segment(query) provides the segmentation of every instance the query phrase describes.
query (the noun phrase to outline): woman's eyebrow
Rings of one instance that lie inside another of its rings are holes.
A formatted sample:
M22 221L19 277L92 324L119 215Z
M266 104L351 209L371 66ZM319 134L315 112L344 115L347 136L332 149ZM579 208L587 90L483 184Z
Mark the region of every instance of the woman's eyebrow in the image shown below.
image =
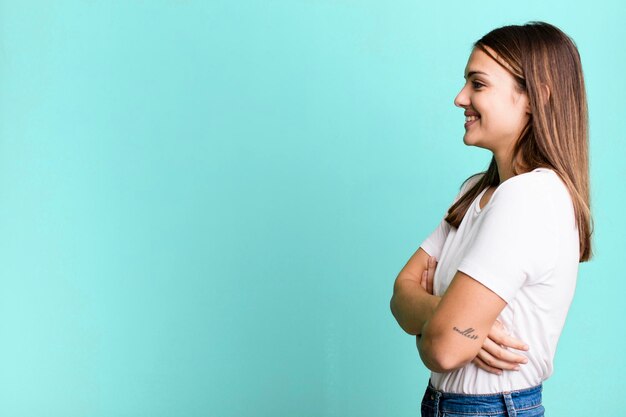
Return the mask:
M466 80L469 76L470 77L475 74L483 74L488 76L488 74L484 72L480 71L472 70L465 76L464 77Z

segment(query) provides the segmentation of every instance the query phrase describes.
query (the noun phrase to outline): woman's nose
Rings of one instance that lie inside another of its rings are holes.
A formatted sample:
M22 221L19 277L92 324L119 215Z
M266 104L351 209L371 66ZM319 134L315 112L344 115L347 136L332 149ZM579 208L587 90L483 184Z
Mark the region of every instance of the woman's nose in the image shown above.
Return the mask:
M463 88L457 95L454 100L454 105L458 107L467 107L469 104L469 100L467 94L465 94L465 88Z

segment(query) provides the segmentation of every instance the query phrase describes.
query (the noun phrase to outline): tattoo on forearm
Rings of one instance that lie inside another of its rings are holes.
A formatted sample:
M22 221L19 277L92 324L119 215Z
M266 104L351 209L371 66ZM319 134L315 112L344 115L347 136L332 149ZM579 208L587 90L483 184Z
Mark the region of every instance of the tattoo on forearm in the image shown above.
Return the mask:
M474 334L471 334L476 330L470 327L464 330L462 330L458 329L455 325L455 327L453 327L453 330L470 339L474 340L478 338L478 335Z

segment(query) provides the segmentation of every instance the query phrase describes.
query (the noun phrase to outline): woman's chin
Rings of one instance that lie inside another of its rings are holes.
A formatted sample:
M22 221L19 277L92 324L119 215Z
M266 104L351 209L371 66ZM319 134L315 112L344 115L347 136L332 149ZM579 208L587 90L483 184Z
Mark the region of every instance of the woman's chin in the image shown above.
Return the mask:
M475 140L470 135L469 137L467 133L463 136L463 141L465 145L470 146L476 146L477 144Z
M483 142L470 139L468 140L465 136L463 142L466 146L470 146L485 149L494 152L492 148L492 147L485 145Z
M469 146L484 147L484 143L481 137L480 137L474 133L475 134L472 134L468 132L466 132L463 137L463 141L465 145Z

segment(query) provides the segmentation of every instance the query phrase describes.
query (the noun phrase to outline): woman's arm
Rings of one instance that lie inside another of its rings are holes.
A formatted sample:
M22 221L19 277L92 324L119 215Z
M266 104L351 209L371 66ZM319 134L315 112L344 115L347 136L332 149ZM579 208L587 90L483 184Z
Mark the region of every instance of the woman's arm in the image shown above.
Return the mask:
M476 357L472 361L476 366L488 372L500 375L505 370L519 370L519 365L529 362L526 357L513 352L507 349L528 350L528 346L522 341L507 334L502 324L497 319L493 325L484 341L484 343ZM434 258L430 257L428 270L423 272L421 284L426 291L432 294L434 281L435 269L437 264ZM415 336L419 339L415 342L419 343L420 336Z
M397 277L394 284L393 295L390 302L391 311L401 328L410 335L417 335L421 334L423 326L431 317L440 300L440 297L434 296L424 289L421 284L422 276L423 272L429 270L428 264L429 254L420 247L411 257L407 263L400 272ZM430 270L434 275L434 266Z
M424 325L421 338L417 338L417 344L421 359L428 368L435 372L449 372L462 367L470 362L477 356L498 316L506 305L505 301L489 289L463 272L458 270L449 287L431 316Z

